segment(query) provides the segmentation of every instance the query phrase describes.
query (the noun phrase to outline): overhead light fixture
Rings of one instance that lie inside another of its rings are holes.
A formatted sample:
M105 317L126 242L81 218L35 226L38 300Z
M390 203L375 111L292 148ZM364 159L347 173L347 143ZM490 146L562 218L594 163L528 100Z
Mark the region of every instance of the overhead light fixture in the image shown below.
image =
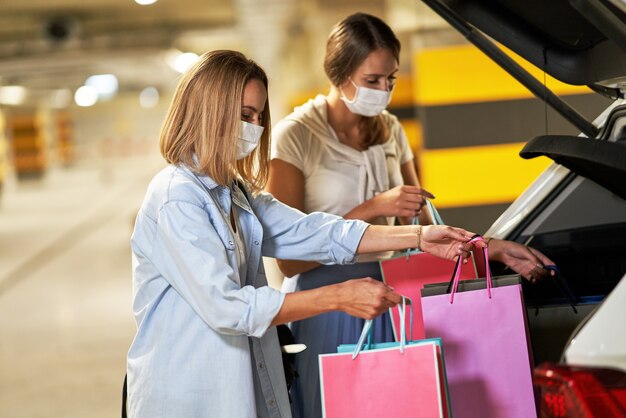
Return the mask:
M173 51L168 54L166 58L168 65L173 69L179 73L183 73L192 65L199 59L198 55L192 52L183 53L179 51Z
M100 74L88 77L84 84L86 86L90 86L96 89L98 94L98 98L102 100L106 100L110 99L114 97L118 90L118 80L116 76L112 74Z
M157 0L135 0L136 3L140 5L150 5L156 3Z
M27 94L27 90L23 86L13 85L0 87L0 104L9 105L21 105L24 101Z
M98 98L98 91L94 87L85 85L77 89L74 95L74 100L77 105L83 107L88 107L92 106L97 102Z
M139 101L141 107L146 109L155 107L158 103L159 99L159 94L158 90L154 87L145 87L141 92L139 96Z

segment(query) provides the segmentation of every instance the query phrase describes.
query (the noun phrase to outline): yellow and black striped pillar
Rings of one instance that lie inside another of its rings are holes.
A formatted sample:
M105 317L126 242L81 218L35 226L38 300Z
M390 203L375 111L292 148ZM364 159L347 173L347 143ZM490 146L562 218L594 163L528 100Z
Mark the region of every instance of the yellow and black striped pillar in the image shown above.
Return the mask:
M538 135L547 134L578 134L578 130L536 98L523 86L471 44L448 46L418 51L413 55L411 85L417 122L410 122L408 130L417 129L422 132L412 133L422 185L437 196L434 202L447 224L462 226L479 233L485 231L502 212L552 161L547 158L524 160L518 154L525 142ZM570 86L545 75L546 86L587 118L593 120L610 102L584 86ZM511 52L506 52L539 80L544 81L544 73Z

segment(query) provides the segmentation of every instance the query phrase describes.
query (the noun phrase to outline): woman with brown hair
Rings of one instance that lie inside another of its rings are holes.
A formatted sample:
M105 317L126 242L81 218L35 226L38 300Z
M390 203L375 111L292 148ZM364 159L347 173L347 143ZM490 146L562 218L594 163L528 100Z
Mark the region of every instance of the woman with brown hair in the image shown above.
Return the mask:
M215 51L205 54L181 77L161 132L160 150L169 164L152 179L137 217L131 241L133 276L133 308L138 330L128 354L128 408L130 417L291 417L280 350L275 326L337 309L360 318L373 318L399 302L402 297L378 281L365 278L286 295L268 286L263 269L262 256L302 259L329 264L353 263L357 254L418 247L444 258L466 257L472 233L453 227L376 226L323 213L306 215L261 192L267 178L269 159L270 118L266 75L257 64L235 51Z
M327 41L324 68L331 85L328 95L319 95L306 103L278 123L274 129L268 191L281 201L306 213L322 211L342 216L347 219L359 219L375 225L410 224L413 217L418 216L422 225L432 223L431 214L422 209L426 199L434 197L420 186L406 135L397 118L385 110L392 94L399 65L400 43L390 27L378 17L357 12L334 25ZM299 375L291 389L294 417L322 417L318 370L318 354L334 352L339 344L356 342L362 326L362 320L337 311L295 322L291 325L296 341L307 345L307 350L296 357L296 369ZM358 277L367 276L382 280L378 261L392 255L385 251L358 257L358 263L348 266L321 266L317 263L290 259L278 260L278 266L287 278L285 289L309 290ZM490 258L502 262L532 281L548 274L542 265L553 264L547 257L533 249L514 242L490 239ZM388 314L378 317L373 327L373 342L393 341L393 334Z

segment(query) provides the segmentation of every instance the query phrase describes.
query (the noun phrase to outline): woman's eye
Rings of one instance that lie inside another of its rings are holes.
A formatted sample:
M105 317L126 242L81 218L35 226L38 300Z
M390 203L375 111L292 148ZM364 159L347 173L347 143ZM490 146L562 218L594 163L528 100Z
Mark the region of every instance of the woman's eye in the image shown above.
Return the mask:
M250 123L257 124L261 125L263 122L263 118L261 114L256 115L252 114L241 114L241 120Z

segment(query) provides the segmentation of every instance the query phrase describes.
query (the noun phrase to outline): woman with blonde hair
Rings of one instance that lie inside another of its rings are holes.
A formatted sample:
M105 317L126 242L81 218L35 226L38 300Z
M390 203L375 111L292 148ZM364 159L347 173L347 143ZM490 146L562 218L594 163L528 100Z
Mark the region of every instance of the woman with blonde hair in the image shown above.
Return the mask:
M341 264L354 262L355 254L418 247L446 258L466 257L472 233L452 227L382 227L323 213L306 215L283 204L260 191L266 181L269 161L270 113L267 98L267 78L261 67L236 51L215 51L204 54L181 78L161 132L160 148L169 165L157 174L150 183L131 238L133 277L133 308L138 330L128 354L128 408L130 417L291 417L276 329L277 325L337 309L362 318L373 318L399 302L401 297L380 282L367 278L286 295L268 286L263 269L262 256L302 259Z

